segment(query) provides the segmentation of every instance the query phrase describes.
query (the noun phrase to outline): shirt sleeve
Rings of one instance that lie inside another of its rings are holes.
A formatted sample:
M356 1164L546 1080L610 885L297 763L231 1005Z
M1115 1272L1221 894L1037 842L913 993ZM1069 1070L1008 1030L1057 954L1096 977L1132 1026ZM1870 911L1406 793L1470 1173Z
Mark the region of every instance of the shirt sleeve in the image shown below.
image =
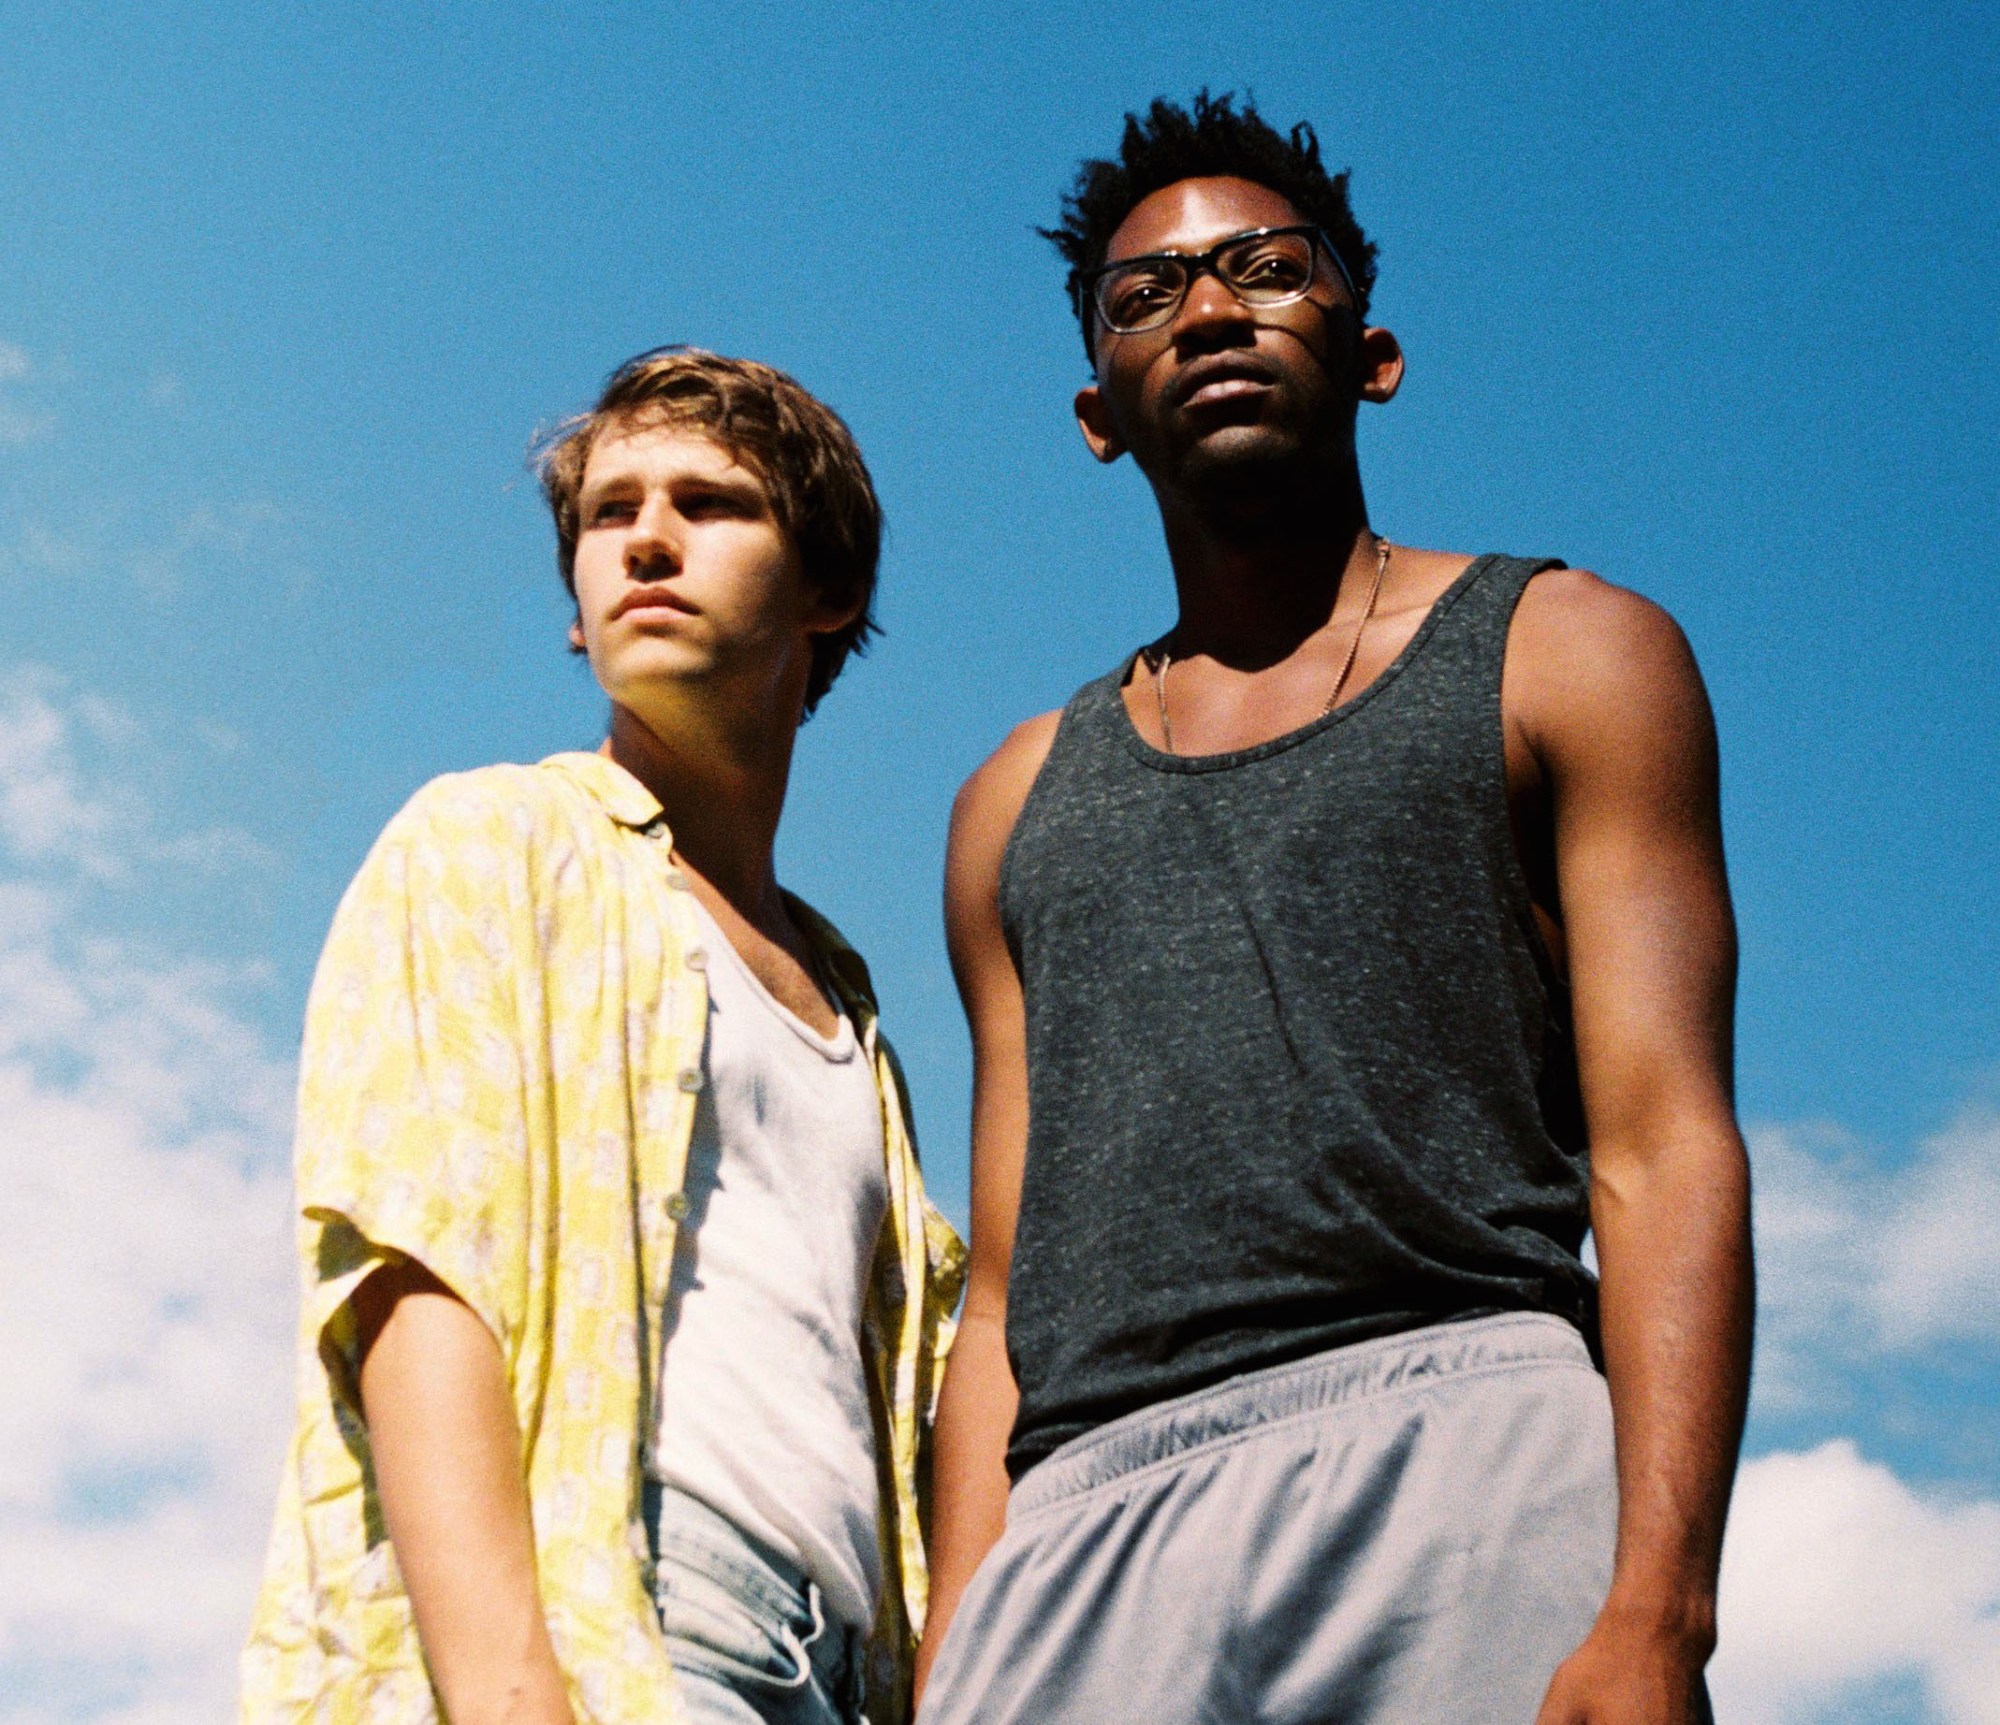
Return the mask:
M306 1300L336 1396L358 1407L353 1290L382 1264L415 1260L479 1315L497 1339L512 1376L524 1308L529 1232L531 1133L525 1096L518 982L532 956L533 932L505 815L464 781L445 779L425 788L389 825L340 904L312 987L302 1050L296 1157L298 1198L306 1234Z

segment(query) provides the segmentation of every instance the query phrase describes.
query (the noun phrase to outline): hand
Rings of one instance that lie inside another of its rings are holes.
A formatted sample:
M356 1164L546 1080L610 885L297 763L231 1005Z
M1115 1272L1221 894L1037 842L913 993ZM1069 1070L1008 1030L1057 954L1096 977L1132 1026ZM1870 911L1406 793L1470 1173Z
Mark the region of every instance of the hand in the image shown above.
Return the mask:
M1702 1676L1707 1650L1658 1629L1602 1617L1581 1646L1557 1669L1534 1725L1712 1725Z

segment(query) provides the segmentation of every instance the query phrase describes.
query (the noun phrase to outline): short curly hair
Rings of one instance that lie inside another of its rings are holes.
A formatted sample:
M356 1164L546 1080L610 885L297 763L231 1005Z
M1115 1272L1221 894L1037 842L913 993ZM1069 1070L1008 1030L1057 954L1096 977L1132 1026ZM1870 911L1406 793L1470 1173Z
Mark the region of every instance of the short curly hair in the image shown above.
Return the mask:
M852 623L815 637L803 712L809 717L844 665L879 629L872 612L884 518L866 466L849 429L834 412L786 374L770 366L675 344L641 353L614 370L592 409L560 423L536 439L529 456L555 520L558 569L572 599L581 492L589 455L604 435L657 426L690 429L713 439L764 482L777 518L799 553L806 581L819 597L836 606L860 605Z
M1062 202L1061 219L1054 228L1039 229L1069 264L1067 286L1092 364L1092 310L1078 291L1085 275L1103 263L1113 234L1133 208L1152 193L1186 179L1227 176L1248 180L1286 197L1307 221L1321 227L1346 269L1365 318L1376 277L1378 247L1363 234L1348 202L1349 171L1327 174L1313 126L1302 121L1283 135L1262 118L1250 97L1212 96L1204 87L1186 109L1159 97L1142 116L1128 112L1116 159L1086 159Z

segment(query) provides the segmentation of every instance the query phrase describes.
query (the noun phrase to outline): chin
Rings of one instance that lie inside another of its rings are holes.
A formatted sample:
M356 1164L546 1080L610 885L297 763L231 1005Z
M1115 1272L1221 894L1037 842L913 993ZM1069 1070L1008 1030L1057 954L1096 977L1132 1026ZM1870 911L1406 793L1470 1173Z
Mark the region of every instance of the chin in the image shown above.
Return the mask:
M1200 494L1245 489L1256 493L1274 487L1294 489L1311 463L1297 439L1264 426L1237 426L1217 431L1184 449L1174 467L1175 487Z
M1182 446L1169 468L1172 488L1219 503L1319 497L1352 460L1351 430L1346 436L1339 425L1319 425L1309 428L1259 421L1221 426Z
M614 655L610 663L592 666L599 683L613 700L641 711L660 697L661 693L700 683L712 669L705 655L695 653L680 644L655 643L640 652L628 651Z

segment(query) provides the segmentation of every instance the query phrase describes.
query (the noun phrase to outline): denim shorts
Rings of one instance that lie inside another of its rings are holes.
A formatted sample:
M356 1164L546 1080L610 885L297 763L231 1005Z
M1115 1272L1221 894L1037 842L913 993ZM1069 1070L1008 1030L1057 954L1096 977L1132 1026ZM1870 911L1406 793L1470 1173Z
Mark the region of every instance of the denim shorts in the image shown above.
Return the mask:
M725 1518L684 1493L648 1483L644 1506L655 1565L654 1601L678 1682L685 1725L867 1725L862 1713L866 1632L828 1619L819 1588L796 1565L751 1539Z

